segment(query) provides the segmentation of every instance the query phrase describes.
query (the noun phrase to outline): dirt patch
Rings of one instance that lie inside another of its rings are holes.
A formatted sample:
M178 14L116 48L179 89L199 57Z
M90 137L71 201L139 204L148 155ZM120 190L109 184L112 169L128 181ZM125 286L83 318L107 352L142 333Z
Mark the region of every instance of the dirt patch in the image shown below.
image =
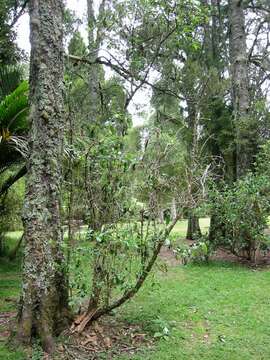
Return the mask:
M143 348L153 348L153 341L142 329L139 325L129 324L111 316L106 316L101 319L93 323L81 334L67 332L62 335L68 340L58 346L58 358L68 360L74 360L72 359L82 360L117 359L120 354L124 354L130 357Z
M239 257L235 255L224 249L218 249L210 259L210 260L242 264L253 268L254 267L262 268L266 267L270 267L270 251L262 252L258 255L256 265L252 262L243 257ZM164 261L167 266L175 266L183 264L182 259L176 258L175 254L172 249L165 246L160 250L159 258ZM196 242L190 240L186 240L186 243L191 246Z
M165 246L163 246L160 252L159 257L160 259L166 263L166 265L171 266L176 266L181 264L182 263L180 259L177 259L172 249L169 248Z
M211 260L228 261L226 262L236 263L244 265L251 267L269 267L270 265L270 253L269 251L265 252L261 252L258 256L255 264L251 261L243 257L239 257L232 254L228 251L224 249L218 249L215 253L211 258Z

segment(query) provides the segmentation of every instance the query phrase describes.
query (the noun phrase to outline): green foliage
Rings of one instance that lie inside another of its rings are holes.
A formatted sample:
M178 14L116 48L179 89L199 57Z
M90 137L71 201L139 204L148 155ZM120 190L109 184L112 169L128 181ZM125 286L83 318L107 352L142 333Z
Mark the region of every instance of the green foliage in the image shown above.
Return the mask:
M0 25L1 23L0 30L0 66L5 65L14 64L21 58L21 53L15 41L16 37L16 34L13 27L9 25L14 19L20 7L22 0L17 1L11 0L1 0L0 5Z
M244 178L239 180L232 186L225 185L222 191L214 188L210 194L210 211L213 221L213 227L212 229L214 236L212 240L216 247L224 247L236 255L245 257L256 262L256 252L268 244L264 231L267 226L267 222L269 213L269 181L267 177L262 175L261 176L249 174Z
M226 173L228 181L231 181L233 161L232 158L235 144L234 143L234 137L235 135L232 118L232 110L230 106L226 105L222 98L210 94L211 97L203 104L204 110L205 139L207 140L207 146L209 150L212 155L217 157L221 156L225 163L226 169Z
M152 200L153 202L151 206L153 206L152 212L157 219L158 215L156 213L158 209L165 209L171 202L172 197L184 192L186 188L184 183L185 181L183 174L185 166L185 161L184 156L187 154L183 145L181 134L175 132L174 128L167 126L156 126L152 123L139 130L141 133L141 147L140 151L142 162L138 161L139 165L135 175L135 182L136 196L138 200L144 202L148 207Z
M89 294L90 289L91 279L89 272L92 267L92 250L87 243L82 243L72 251L72 256L69 270L70 274L69 280L70 292L70 305L75 308L81 305L85 299ZM84 269L84 271L81 270Z
M117 77L113 77L106 81L105 81L102 87L102 120L105 124L109 124L116 129L119 136L123 136L126 135L127 131L132 125L131 118L126 109L125 104L127 95L125 91L123 86L123 82Z
M1 258L0 265L0 304L1 314L14 313L17 309L17 300L20 292L21 280L19 275L21 268L19 261L15 261L11 262L5 258ZM23 351L23 349L17 346L16 348L10 346L8 342L8 337L5 337L6 332L9 330L7 324L1 321L0 328L0 359L17 360L26 360L27 356ZM11 233L10 235L13 240L12 248L16 244L22 234L14 233L16 234Z
M1 101L0 106L0 127L2 132L4 128L10 132L10 134L15 133L18 135L26 133L28 128L28 123L26 114L28 110L28 90L29 90L27 81L23 81L12 93L8 95Z
M166 66L168 71L168 79L174 77L175 67L171 59L179 60L184 50L192 49L194 51L200 51L201 43L193 37L202 22L206 20L206 15L201 6L193 1L178 1L177 6L172 2L162 0L154 1L137 0L139 1L128 0L119 2L115 2L107 15L104 30L109 47L117 50L119 57L119 63L126 61L129 67L130 72L135 75L135 79L139 76L148 75L150 66L161 72L162 67ZM133 25L129 27L125 26L127 22Z
M76 15L75 11L70 10L69 8L65 7L64 9L63 16L64 34L64 38L67 38L74 34L78 32L77 29L82 22Z
M168 322L160 317L157 317L159 318L153 320L150 326L147 327L147 330L153 332L153 336L155 339L159 339L168 340L169 335L170 337L171 327L171 323Z
M27 145L25 137L27 135L28 127L28 120L27 116L28 112L28 83L24 80L14 91L3 99L0 104L0 173L11 167L13 165L23 160L27 153Z
M99 231L88 230L85 241L81 243L72 251L71 262L71 275L70 284L72 297L71 298L71 305L75 307L83 303L84 299L91 293L91 280L95 276L94 272L94 263L99 270L98 278L95 279L95 286L100 287L100 305L105 305L111 303L123 293L130 289L136 283L136 279L140 276L159 239L159 230L154 228L148 224L143 226L139 223L123 223L117 225L105 226ZM134 213L134 209L129 209L130 213Z
M31 360L42 360L44 357L44 352L40 343L41 342L35 341L32 347L32 349Z
M23 181L19 181L14 185L6 195L0 198L0 251L1 255L9 253L10 248L9 243L8 245L9 240L6 235L7 232L22 229L21 212L22 207L23 203L24 191L24 185ZM4 180L3 175L2 178Z
M18 348L18 347L15 349L11 348L9 345L2 341L0 343L0 358L8 360L27 360L27 356L25 352L24 352L22 348Z
M15 65L8 65L4 66L0 66L0 103L3 99L3 98L13 92L18 86L23 79L23 69L21 66Z
M200 238L198 241L193 244L189 246L189 245L184 243L177 247L174 251L177 257L181 259L185 265L189 263L190 262L195 263L208 262L209 258L212 254L211 244L209 242L206 238Z
M265 144L260 147L260 150L257 156L255 166L257 175L258 174L263 175L269 178L270 180L270 165L269 167L270 161L270 142L269 140L265 142Z
M190 264L186 266L168 267L168 272L157 272L156 276L159 286L153 287L152 281L147 281L144 287L134 300L127 303L117 315L116 321L124 321L129 324L143 327L142 333L152 336L156 333L156 340L151 348L142 345L138 352L133 355L127 354L117 355L118 360L125 360L130 359L139 360L143 359L152 360L160 359L169 360L179 359L179 353L182 360L202 360L217 359L221 360L236 359L245 359L256 360L270 357L270 351L268 330L270 321L269 300L269 271L256 271L237 265L210 262L207 266ZM1 258L0 267L0 305L1 311L16 311L16 300L19 296L20 290L20 268L17 264L5 262ZM6 345L5 341L0 341L0 359L22 360L27 357L19 348L11 349ZM168 337L162 333L166 327L169 331ZM87 271L87 264L82 267L82 271ZM8 301L12 297L14 301ZM0 331L6 329L1 327Z
M87 53L86 52L87 49L83 39L79 31L75 31L72 36L72 37L69 42L68 49L68 53L72 55L79 56L83 56Z
M0 103L0 188L9 178L13 176L13 171L17 173L18 170L16 164L24 160L27 153L27 147L25 137L28 130L28 121L27 117L28 109L28 83L24 81L9 94L5 96ZM0 198L0 249L2 255L5 251L6 244L5 241L5 233L10 230L16 230L21 228L21 211L23 198L24 186L22 183L18 183L11 191ZM6 68L1 73L2 84L1 89L3 94L14 87L16 83L15 77L18 75L18 68Z

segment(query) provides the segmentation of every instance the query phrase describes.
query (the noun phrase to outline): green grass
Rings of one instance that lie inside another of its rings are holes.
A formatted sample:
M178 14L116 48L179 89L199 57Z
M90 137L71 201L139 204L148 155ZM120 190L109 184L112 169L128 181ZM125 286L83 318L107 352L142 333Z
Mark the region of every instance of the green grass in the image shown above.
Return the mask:
M13 305L16 303L20 286L20 267L18 262L10 262L5 259L1 259L0 268L0 306L1 312L14 311L15 306Z
M9 254L16 246L17 242L18 242L22 235L22 231L14 231L10 232L7 232L5 237L4 246L4 252L5 254Z
M152 287L149 281L141 293L121 311L122 316L132 323L139 323L154 335L156 332L161 333L166 326L169 330L169 335L158 341L153 351L146 351L136 355L133 359L139 360L170 359L212 359L236 360L259 359L270 359L270 332L269 328L270 316L270 271L253 271L236 265L213 263L208 266L198 266L190 265L186 267L170 268L167 274L158 275L159 287ZM127 359L125 356L118 359Z
M187 228L187 220L181 220L180 222L179 220L172 231L172 234L176 234L180 236L180 237L184 237L186 236ZM202 233L204 233L208 230L210 222L210 219L208 218L201 218L199 221Z
M154 349L143 349L133 356L132 360L183 360L187 359L196 360L270 360L270 272L266 270L255 271L235 264L213 262L208 265L194 265L170 267L167 273L157 272L155 278L155 282L150 278L143 288L135 298L118 311L120 317L133 324L140 324L145 332L152 336L157 336ZM11 263L1 259L0 268L0 311L16 311L15 302L5 300L15 298L19 295L20 279L20 267L18 263ZM21 351L10 351L4 342L0 341L0 359L15 360L25 359ZM186 228L185 222L179 222L175 231L180 237L184 236ZM208 225L208 219L201 219L201 227L206 229ZM161 336L167 328L169 332L167 336ZM118 360L126 360L131 358L123 356Z
M17 308L17 302L19 294L20 288L20 266L19 261L11 262L3 258L0 258L0 309L1 313L11 312L15 312ZM22 350L13 350L8 347L6 343L6 339L0 336L0 359L11 360L22 360L26 358ZM0 325L0 334L4 329Z

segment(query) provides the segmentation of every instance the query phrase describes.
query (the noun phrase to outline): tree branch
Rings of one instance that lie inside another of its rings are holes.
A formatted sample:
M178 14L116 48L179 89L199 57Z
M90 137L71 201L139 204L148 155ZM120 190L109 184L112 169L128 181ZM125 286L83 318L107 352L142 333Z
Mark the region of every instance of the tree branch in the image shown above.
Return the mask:
M4 195L14 183L24 176L27 172L27 170L26 166L23 166L18 172L18 173L9 177L4 183L1 187L0 190L0 196Z
M16 24L19 19L25 12L27 5L29 1L30 0L25 0L21 7L20 11L17 13L15 15L10 25L10 27L12 27Z
M96 320L102 316L119 307L134 296L140 289L151 270L164 243L166 239L180 218L178 215L173 222L166 228L163 234L160 234L161 237L146 267L138 278L136 283L131 289L126 291L120 298L110 305L102 308L96 311L92 316L91 321Z
M116 72L119 75L126 80L130 82L132 78L133 79L142 83L138 86L142 87L143 85L147 85L156 90L160 92L177 98L180 100L184 100L184 98L178 94L170 90L162 88L150 82L145 78L142 78L138 75L136 75L132 73L128 70L122 67L111 62L111 60L104 57L97 57L94 61L90 61L86 58L79 57L74 55L66 55L67 58L71 60L76 64L81 62L87 64L91 66L95 64L98 64L103 65L110 68Z

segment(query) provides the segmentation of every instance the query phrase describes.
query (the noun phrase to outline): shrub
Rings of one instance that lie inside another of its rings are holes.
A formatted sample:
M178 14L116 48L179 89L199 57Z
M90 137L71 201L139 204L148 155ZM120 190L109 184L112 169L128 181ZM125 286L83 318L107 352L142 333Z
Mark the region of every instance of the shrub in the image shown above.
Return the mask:
M177 257L180 258L185 265L190 262L195 263L208 262L210 256L212 252L212 249L208 241L202 237L198 240L198 241L191 245L183 244L175 249L174 251Z
M269 180L267 176L263 175L248 174L245 178L239 180L231 186L224 185L223 191L214 188L210 194L210 210L212 219L211 242L214 247L222 247L228 250L232 253L238 256L244 257L255 262L257 255L261 248L267 246L267 240L264 232L266 227L269 213Z

